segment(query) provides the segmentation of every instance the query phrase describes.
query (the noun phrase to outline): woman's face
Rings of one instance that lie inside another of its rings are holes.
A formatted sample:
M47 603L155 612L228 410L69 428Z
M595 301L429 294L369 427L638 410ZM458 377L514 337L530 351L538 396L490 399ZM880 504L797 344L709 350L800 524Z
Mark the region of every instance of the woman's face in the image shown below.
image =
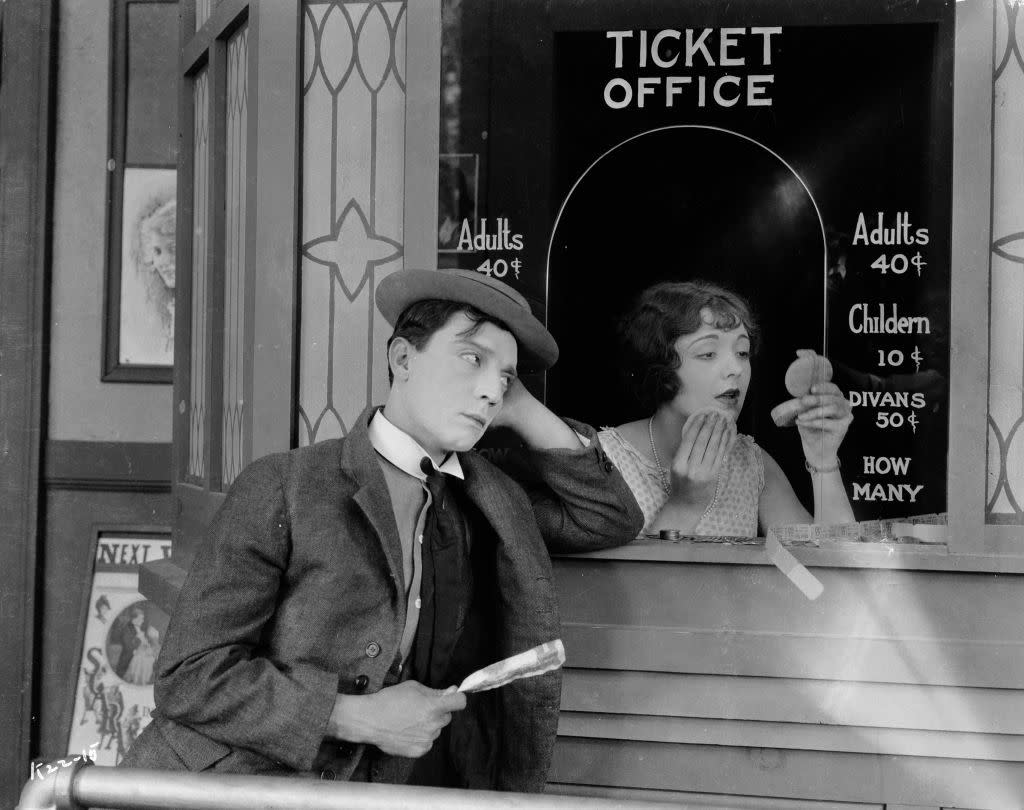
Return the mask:
M677 371L680 387L671 404L684 418L702 409L717 408L735 420L741 411L750 380L750 340L746 327L741 325L732 329L720 329L714 326L715 318L713 313L706 309L701 311L702 325L697 331L680 337L675 344L681 362Z
M139 222L139 238L142 264L156 272L168 290L174 291L175 285L175 245L176 203L172 200L164 204Z

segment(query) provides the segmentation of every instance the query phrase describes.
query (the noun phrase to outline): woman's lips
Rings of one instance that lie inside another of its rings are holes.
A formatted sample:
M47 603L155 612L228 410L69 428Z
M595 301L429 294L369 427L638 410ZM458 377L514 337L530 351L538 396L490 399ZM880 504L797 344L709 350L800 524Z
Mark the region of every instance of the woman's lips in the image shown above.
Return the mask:
M729 406L734 406L738 404L740 393L738 389L731 389L716 396L715 399Z

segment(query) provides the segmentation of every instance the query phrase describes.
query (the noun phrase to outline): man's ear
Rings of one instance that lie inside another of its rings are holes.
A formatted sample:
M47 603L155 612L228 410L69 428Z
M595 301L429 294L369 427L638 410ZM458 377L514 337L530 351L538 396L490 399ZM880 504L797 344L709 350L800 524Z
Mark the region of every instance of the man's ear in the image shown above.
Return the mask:
M409 368L412 354L414 348L405 337L396 337L388 348L388 363L394 377L403 381L407 380L410 372Z

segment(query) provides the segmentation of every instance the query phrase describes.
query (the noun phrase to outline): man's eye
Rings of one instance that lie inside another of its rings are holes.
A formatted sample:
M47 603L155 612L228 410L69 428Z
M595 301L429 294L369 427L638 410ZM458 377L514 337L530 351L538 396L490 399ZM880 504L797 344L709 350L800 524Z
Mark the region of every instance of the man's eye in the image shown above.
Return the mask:
M714 352L705 352L696 356L700 359L712 359L716 356Z
M513 381L511 377L506 376L502 377L502 389L503 393L507 393L510 389L512 385Z
M750 356L750 351L748 350L742 350L737 352L737 353L741 358L748 359Z
M462 356L465 360L471 364L476 366L480 365L480 357L478 354L471 352L465 352Z

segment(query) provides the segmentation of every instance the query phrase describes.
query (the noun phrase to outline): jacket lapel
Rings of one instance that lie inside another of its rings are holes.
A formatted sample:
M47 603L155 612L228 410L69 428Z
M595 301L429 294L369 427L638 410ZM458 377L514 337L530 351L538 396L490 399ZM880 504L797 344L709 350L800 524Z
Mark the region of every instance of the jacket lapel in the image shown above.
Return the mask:
M368 425L377 409L374 405L363 411L342 443L340 465L343 472L357 483L358 489L353 496L353 500L370 522L387 558L395 582L399 584L398 589L400 603L404 602L405 596L402 548L389 491L375 451L368 436Z
M511 520L511 516L516 513L505 487L501 486L488 462L471 452L458 454L465 475L464 490L467 496L479 510L503 543L516 536L517 531Z

